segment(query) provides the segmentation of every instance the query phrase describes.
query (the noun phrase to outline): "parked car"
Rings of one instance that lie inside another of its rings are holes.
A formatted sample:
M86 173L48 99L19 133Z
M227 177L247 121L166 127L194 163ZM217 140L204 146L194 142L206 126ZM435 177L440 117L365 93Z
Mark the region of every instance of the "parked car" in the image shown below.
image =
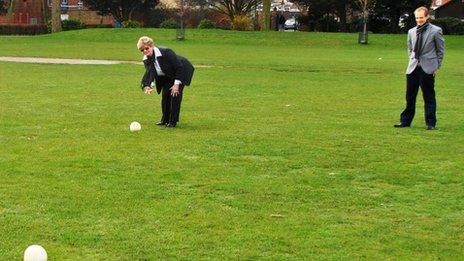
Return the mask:
M284 24L284 29L287 30L298 30L299 23L298 22L296 18L294 17L291 18L286 20Z

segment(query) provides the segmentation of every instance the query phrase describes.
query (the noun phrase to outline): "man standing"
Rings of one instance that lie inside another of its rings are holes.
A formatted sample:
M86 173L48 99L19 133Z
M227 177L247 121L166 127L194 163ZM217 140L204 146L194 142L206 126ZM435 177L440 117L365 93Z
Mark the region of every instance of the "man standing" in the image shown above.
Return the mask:
M400 123L393 126L397 128L409 127L414 117L417 93L420 85L422 92L424 101L425 121L427 126L427 130L436 130L436 103L434 86L435 84L435 78L437 71L440 67L444 56L445 48L444 40L441 28L429 23L429 10L425 7L418 7L414 13L417 26L409 30L407 43L408 47L409 63L406 72L407 83L406 90L406 107L400 116Z
M155 47L152 39L146 36L142 36L138 41L137 48L144 54L143 61L145 68L145 73L141 81L142 90L147 94L151 94L153 90L151 82L155 81L156 89L158 94L162 93L161 110L162 108L162 119L156 124L161 126L176 127L179 117L184 86L190 85L193 76L194 68L190 62L185 58L177 54L168 48Z

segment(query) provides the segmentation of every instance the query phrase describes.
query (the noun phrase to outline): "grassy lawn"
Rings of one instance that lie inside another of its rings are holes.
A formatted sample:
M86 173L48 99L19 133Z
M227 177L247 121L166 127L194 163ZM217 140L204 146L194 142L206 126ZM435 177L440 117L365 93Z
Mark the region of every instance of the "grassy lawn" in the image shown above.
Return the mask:
M34 37L0 36L0 56L26 56L140 61L141 55L135 43L141 35L152 35L156 44L168 46L191 60L198 67L192 83L185 91L180 123L175 130L154 125L160 117L160 97L144 95L138 87L144 66L133 64L111 65L61 65L0 62L0 260L20 260L28 244L39 244L45 247L51 260L258 259L460 259L464 254L464 125L463 81L464 37L446 36L447 51L442 69L437 77L438 131L425 131L422 100L419 96L415 121L410 129L393 129L404 106L405 71L407 63L406 35L370 35L370 45L358 46L356 34L234 32L215 30L187 30L187 41L177 42L173 30L143 29L126 30L89 29ZM143 125L139 133L128 132L129 123L135 120Z

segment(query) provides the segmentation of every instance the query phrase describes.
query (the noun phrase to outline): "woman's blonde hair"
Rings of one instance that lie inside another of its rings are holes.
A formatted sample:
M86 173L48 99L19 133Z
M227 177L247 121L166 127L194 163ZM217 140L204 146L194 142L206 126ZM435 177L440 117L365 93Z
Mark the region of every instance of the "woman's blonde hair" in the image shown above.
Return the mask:
M149 47L153 46L153 41L150 37L146 36L141 36L143 37L140 37L137 43L137 48L140 50L145 47Z

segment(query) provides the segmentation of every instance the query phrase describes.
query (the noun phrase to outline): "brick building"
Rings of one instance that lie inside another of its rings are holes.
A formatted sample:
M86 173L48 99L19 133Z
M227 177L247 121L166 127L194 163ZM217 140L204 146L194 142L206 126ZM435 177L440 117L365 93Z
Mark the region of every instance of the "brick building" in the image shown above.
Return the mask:
M6 8L8 12L0 16L0 24L33 24L31 25L40 24L45 24L46 22L45 16L46 12L46 6L43 0L7 0L6 3Z
M50 10L50 0L7 0L6 5L8 12L0 16L0 24L32 24L30 25L39 24L46 24L46 15ZM105 16L97 15L99 14L95 11L88 10L83 4L82 0L62 0L61 3L62 20L75 19L80 21L88 26L112 26L114 22L111 15Z

